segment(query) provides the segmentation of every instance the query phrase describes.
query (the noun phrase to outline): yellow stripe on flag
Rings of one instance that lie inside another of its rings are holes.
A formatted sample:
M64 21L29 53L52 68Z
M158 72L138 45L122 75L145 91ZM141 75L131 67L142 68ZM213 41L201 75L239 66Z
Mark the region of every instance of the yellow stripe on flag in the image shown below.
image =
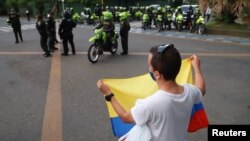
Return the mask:
M103 81L110 86L111 91L113 92L115 96L118 101L127 111L131 109L135 104L135 101L140 98L144 98L151 95L155 93L158 89L156 84L151 78L149 74L146 74L141 76L125 79L104 79ZM192 76L192 71L191 60L189 59L183 59L182 62L181 68L179 73L176 79L177 83L180 84L193 83ZM107 102L108 109L110 118L117 117L117 115L113 108L111 104Z

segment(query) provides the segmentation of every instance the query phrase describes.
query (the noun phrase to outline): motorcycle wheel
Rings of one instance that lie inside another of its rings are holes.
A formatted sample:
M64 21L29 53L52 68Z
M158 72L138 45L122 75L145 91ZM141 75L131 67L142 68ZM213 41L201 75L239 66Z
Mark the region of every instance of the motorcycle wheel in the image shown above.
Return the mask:
M144 30L146 30L146 25L144 21L142 24L143 31Z
M168 30L171 30L171 23L169 23L168 26Z
M161 31L161 27L158 25L157 29L159 33Z
M198 32L198 34L202 35L203 33L204 35L204 29L205 29L203 25L199 25Z
M178 31L181 32L182 30L182 24L180 23L177 24L178 28Z
M116 43L113 43L110 50L111 54L115 54L117 52L118 48L118 43L116 39L115 42Z
M99 52L99 46L95 45L97 44L94 44L90 45L90 46L88 50L88 58L91 63L96 63L98 60L100 55Z

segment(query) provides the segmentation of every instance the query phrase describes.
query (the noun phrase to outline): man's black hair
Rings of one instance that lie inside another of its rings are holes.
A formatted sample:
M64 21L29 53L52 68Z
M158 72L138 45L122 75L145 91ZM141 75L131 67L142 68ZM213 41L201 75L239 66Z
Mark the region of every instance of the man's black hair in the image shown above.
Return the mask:
M173 46L167 48L162 52L161 53L157 52L157 48L160 46L155 46L150 49L150 53L152 54L152 58L151 62L150 62L153 68L153 71L158 71L163 75L165 80L175 80L180 70L181 64L181 57L179 51Z

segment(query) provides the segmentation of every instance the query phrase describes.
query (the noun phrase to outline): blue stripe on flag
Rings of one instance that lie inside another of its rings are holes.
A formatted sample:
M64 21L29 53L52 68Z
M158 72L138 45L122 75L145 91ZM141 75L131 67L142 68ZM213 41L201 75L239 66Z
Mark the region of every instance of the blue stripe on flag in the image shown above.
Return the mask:
M129 124L125 123L118 117L113 117L115 118L110 118L113 131L113 132L116 137L120 137L126 134L135 124Z
M200 110L203 110L204 108L202 102L201 102L197 104L195 104L193 105L192 110L191 116L193 116L194 113Z

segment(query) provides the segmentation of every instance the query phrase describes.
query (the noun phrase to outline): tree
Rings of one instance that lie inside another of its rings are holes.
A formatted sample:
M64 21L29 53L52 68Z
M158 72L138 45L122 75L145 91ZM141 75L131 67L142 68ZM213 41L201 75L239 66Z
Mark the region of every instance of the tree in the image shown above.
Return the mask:
M14 8L18 13L19 9L18 2L15 0L5 0L5 4L3 5L5 5L7 9Z
M38 10L38 14L41 14L42 15L44 11L45 7L44 6L44 1L43 0L40 0L36 1L36 7Z
M248 0L199 0L199 4L201 9L204 10L208 4L212 5L214 13L215 13L217 20L222 21L229 23L234 23L234 21L237 17L242 16L243 10L244 8L249 7L250 7L250 1Z
M6 14L5 0L0 0L0 14Z
M175 7L179 6L183 4L183 0L175 0L170 2L173 7Z
M244 8L250 7L250 1L248 0L236 0L236 1L233 6L233 10L234 14L238 16L239 17L243 17L244 16L243 13Z

